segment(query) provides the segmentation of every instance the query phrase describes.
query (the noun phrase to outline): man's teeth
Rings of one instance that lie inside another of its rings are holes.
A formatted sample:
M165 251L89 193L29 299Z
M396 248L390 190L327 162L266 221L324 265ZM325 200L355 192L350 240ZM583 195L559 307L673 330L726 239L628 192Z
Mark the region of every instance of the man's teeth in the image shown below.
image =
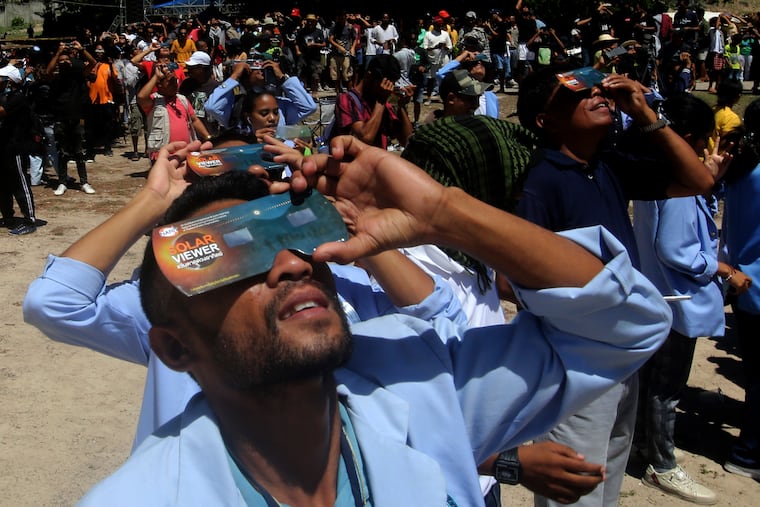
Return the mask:
M306 309L311 308L318 307L317 303L312 301L308 301L308 302L301 303L294 306L294 308L295 312L299 312Z
M312 301L308 301L294 305L292 312L288 312L285 316L285 318L288 318L294 314L307 309L314 308L320 306L316 302Z

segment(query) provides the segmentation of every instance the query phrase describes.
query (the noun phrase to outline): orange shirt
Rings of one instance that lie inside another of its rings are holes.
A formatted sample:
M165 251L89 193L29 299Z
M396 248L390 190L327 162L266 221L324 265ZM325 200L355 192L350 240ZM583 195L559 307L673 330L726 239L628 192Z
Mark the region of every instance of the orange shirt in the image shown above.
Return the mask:
M91 103L96 104L103 104L113 102L113 96L107 82L112 71L115 78L118 75L117 70L107 63L98 62L93 71L95 75L95 80L89 83L89 95Z

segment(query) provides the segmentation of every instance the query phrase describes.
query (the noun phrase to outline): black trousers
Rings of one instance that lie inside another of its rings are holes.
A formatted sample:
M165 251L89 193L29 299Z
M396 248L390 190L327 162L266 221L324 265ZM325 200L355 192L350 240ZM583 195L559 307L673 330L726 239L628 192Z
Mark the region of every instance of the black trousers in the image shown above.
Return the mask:
M0 154L0 195L0 211L4 219L11 219L14 215L13 200L14 197L25 220L32 225L35 223L35 210L34 201L29 173L29 156L17 154Z

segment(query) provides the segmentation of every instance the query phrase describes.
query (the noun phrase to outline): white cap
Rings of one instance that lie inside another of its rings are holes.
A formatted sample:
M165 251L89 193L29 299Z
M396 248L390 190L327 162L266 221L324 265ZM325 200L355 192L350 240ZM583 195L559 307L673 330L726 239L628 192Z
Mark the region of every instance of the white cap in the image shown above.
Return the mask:
M185 65L188 66L202 65L203 66L211 66L211 61L210 56L206 52L200 51L195 51L188 60L185 61Z
M465 14L465 18L476 19L477 19L477 14L473 11L469 11Z
M19 84L22 82L22 78L19 69L14 66L9 64L7 66L0 68L0 78L6 78L15 83L15 84Z

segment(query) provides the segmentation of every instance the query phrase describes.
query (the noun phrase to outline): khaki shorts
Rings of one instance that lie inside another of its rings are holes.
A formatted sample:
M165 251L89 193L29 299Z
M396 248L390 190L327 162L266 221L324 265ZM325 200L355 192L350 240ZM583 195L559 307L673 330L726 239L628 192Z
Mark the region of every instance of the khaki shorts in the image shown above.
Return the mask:
M130 105L129 110L129 115L128 130L131 136L138 136L143 131L144 125L144 121L143 116L138 105L136 103Z
M338 80L338 69L340 69L340 79L343 81L347 81L351 79L353 75L353 69L351 63L351 58L343 55L332 55L330 59L329 66L330 77L333 81Z

